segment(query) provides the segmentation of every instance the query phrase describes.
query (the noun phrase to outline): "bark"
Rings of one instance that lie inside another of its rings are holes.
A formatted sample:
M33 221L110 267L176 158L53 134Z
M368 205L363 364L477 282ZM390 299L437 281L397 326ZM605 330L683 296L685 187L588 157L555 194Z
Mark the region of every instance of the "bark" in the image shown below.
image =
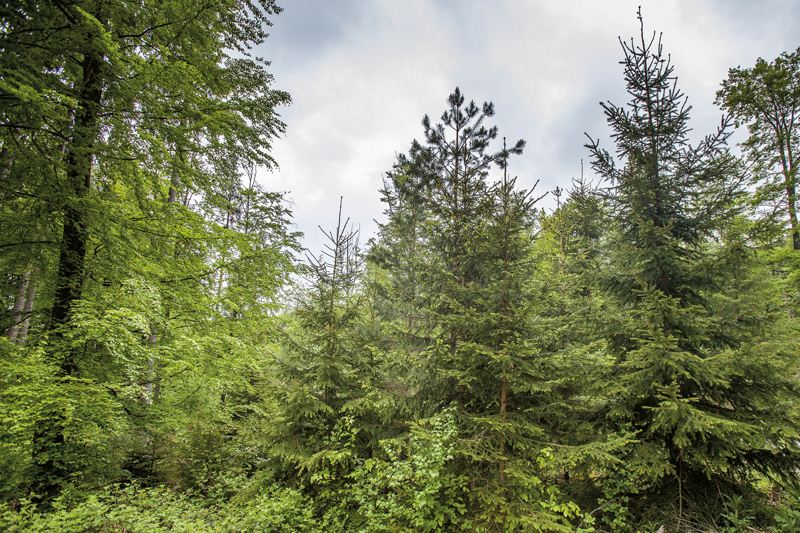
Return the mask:
M796 193L794 185L791 187L787 187L787 194L789 201L789 211L790 223L792 234L793 250L800 250L800 229L798 226L798 221L795 198Z
M25 344L26 341L32 314L37 283L35 278L36 270L29 274L31 278L29 281L25 298L25 305L23 311L23 318L19 325L16 340L17 344Z
M10 342L15 343L17 342L17 337L25 306L29 283L30 271L26 270L20 278L13 308L13 325L8 328L7 335Z
M62 328L68 324L73 305L81 296L82 282L85 271L85 263L90 233L84 203L91 189L93 156L98 136L98 115L102 97L101 56L89 52L82 61L83 81L78 100L79 106L76 111L72 137L67 149L66 172L67 187L71 194L64 208L64 223L60 249L55 297L52 313L52 325L57 338L63 334ZM60 362L61 372L67 375L73 374L76 368L73 354L64 353Z
M93 155L99 135L98 120L103 91L102 74L102 57L95 49L85 53L81 62L82 82L75 85L77 89L77 107L75 111L72 133L66 148L66 171L64 189L68 196L63 209L63 231L60 246L54 302L51 318L52 340L57 341L63 339L75 302L80 299L90 232L85 205L92 185ZM32 441L32 459L35 466L34 481L34 491L38 500L43 503L51 501L68 481L74 469L64 448L66 430L64 413L55 405L42 414L43 420L36 427ZM77 373L76 355L59 342L53 342L50 355L63 377Z
M144 400L145 404L150 405L157 399L158 393L158 387L154 385L156 378L156 360L154 356L147 359L147 380L145 384L145 388L146 394ZM157 329L152 325L148 341L149 345L154 348L158 342L158 334Z
M506 476L505 472L506 468L506 461L505 456L506 450L504 437L501 435L499 443L499 452L500 456L499 465L499 483L503 485L506 481ZM505 417L507 406L508 383L507 376L504 374L502 378L500 404L500 414L503 419Z
M0 180L4 180L10 169L13 162L13 158L9 154L7 147L4 144L0 151Z
M155 355L147 359L147 380L145 386L145 404L150 405L157 400L160 392L160 387L157 383L157 374L156 376L157 362ZM178 164L182 159L182 155L179 149L176 149L172 175L168 195L168 204L177 203L177 191L180 187L180 178L178 170ZM155 348L158 342L158 331L155 325L151 325L150 335L148 337L148 342L151 347ZM177 256L177 249L174 254Z

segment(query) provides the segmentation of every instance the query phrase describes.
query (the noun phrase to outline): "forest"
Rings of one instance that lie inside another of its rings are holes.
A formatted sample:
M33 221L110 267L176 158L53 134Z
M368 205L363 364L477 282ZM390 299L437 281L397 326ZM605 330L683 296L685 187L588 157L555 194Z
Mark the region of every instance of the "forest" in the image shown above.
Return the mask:
M456 87L397 156L380 189L384 210L377 235L359 236L341 205L322 250L305 250L283 194L263 189L255 172L276 166L270 147L287 129L278 112L291 96L276 88L267 61L252 54L281 10L272 0L164 1L158 7L118 0L11 0L0 7L0 295L0 531L109 532L800 532L800 330L800 239L796 195L800 149L800 49L729 71L716 92L722 124L691 144L690 106L661 38L639 15L640 33L619 39L628 102L602 103L608 131L586 133L587 173L552 191L520 188L512 164L527 146L499 132L492 102L476 103ZM737 127L747 132L739 147L727 142ZM554 209L541 207L545 193L556 199Z

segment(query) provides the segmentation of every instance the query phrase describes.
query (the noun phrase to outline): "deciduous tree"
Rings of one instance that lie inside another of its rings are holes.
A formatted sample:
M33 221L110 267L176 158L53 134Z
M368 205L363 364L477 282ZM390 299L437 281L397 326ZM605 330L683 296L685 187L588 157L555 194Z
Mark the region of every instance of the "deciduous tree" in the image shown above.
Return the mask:
M127 3L118 0L49 2L20 0L4 4L0 48L0 142L3 209L16 211L19 217L3 217L3 263L20 279L33 266L40 281L33 310L46 317L48 369L56 371L53 386L73 380L95 380L115 394L115 405L125 404L118 388L134 377L122 370L139 366L126 356L153 360L135 345L137 328L143 337L167 339L165 319L196 325L210 295L205 289L210 276L227 268L210 260L224 258L241 263L256 247L264 258L266 245L231 241L235 236L175 200L194 194L209 197L224 184L237 179L237 163L271 166L270 141L284 129L274 109L290 100L286 93L272 89L265 61L249 56L248 48L265 40L269 17L280 11L271 0L252 1ZM53 401L40 411L32 443L35 492L51 496L62 486L79 479L78 459L63 446L68 431L72 409ZM157 291L150 311L126 304L117 338L97 338L94 344L80 337L89 325L107 324L116 311L110 295L122 295L133 286ZM278 209L274 222L282 227L285 213ZM156 336L151 332L155 324L162 325ZM217 282L231 279L218 273Z
M800 229L798 222L796 193L798 167L800 163L800 49L791 53L784 52L771 63L759 58L753 68L732 68L717 95L717 103L730 113L738 124L747 124L750 136L743 146L746 154L753 164L753 181L756 186L756 201L771 208L770 217L782 213L788 223L793 250L800 250Z

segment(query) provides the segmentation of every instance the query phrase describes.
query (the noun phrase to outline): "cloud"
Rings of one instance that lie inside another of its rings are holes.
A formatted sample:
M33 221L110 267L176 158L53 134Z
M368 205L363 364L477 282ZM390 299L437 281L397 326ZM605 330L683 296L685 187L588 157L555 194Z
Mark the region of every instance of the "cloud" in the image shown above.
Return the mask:
M293 108L282 114L288 125L286 138L275 144L275 156L282 168L274 179L291 192L296 205L296 217L303 220L301 230L308 232L311 241L315 241L316 226L329 227L335 223L339 197L344 195L344 211L352 214L353 221L370 233L374 230L373 219L379 217L382 207L378 199L382 173L390 169L396 153L406 150L412 139L420 134L421 109L443 102L450 88L446 58L454 54L439 11L430 2L416 1L403 3L382 3L372 6L373 11L361 16L372 21L372 25L353 24L347 37L329 44L322 59L310 67L276 74L280 87L289 91L293 98ZM430 36L423 40L417 36L427 32Z
M795 30L800 14L797 1L706 0L529 2L504 0L489 3L477 0L409 0L404 2L295 0L274 21L270 39L258 54L272 60L277 87L289 91L295 104L281 113L288 126L286 137L275 143L274 153L281 170L262 179L268 189L291 190L298 227L307 233L307 245L314 251L322 245L318 224L328 229L335 224L339 197L344 195L344 210L364 232L363 243L371 234L382 210L378 192L382 173L390 168L396 153L406 151L413 138L422 138L421 117L428 113L435 122L445 108L447 96L457 84L469 99L494 101L497 112L494 122L511 143L521 137L529 142L524 155L511 162L511 171L525 188L541 178L541 190L567 186L580 171L580 160L586 158L584 131L602 139L605 146L613 151L599 100L626 103L619 38L638 37L637 7L641 2L646 32L662 31L665 50L671 55L681 87L694 107L692 125L698 137L711 131L719 122L720 112L713 104L715 93L730 66L754 64L757 57L772 58L795 47Z

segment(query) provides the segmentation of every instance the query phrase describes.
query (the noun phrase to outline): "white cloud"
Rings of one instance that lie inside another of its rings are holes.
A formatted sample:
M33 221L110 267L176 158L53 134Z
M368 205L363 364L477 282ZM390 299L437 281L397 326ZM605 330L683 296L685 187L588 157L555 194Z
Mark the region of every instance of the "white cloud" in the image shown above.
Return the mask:
M365 231L364 242L374 229L370 221L382 212L378 191L382 173L390 168L396 152L406 151L412 138L422 138L421 117L427 113L435 121L444 109L447 95L458 84L469 99L495 101L501 136L529 141L525 154L511 165L524 187L541 178L543 189L569 185L569 178L579 175L581 158L586 158L584 130L601 137L607 134L603 114L596 102L608 99L621 106L626 100L618 38L638 37L637 6L642 3L646 32L662 31L665 50L672 55L680 85L694 107L692 126L702 135L718 124L720 111L713 106L714 94L730 66L751 66L759 55L770 59L796 46L794 29L800 18L800 4L796 1L667 0L645 2L627 0L558 2L507 0L488 3L475 0L342 1L294 0L275 21L270 39L261 54L272 60L277 87L291 92L295 104L282 113L288 125L286 138L275 143L274 154L282 170L262 180L269 189L290 190L295 203L295 219L313 252L319 249L322 240L316 224L329 229L335 222L339 196L344 196L344 211Z

